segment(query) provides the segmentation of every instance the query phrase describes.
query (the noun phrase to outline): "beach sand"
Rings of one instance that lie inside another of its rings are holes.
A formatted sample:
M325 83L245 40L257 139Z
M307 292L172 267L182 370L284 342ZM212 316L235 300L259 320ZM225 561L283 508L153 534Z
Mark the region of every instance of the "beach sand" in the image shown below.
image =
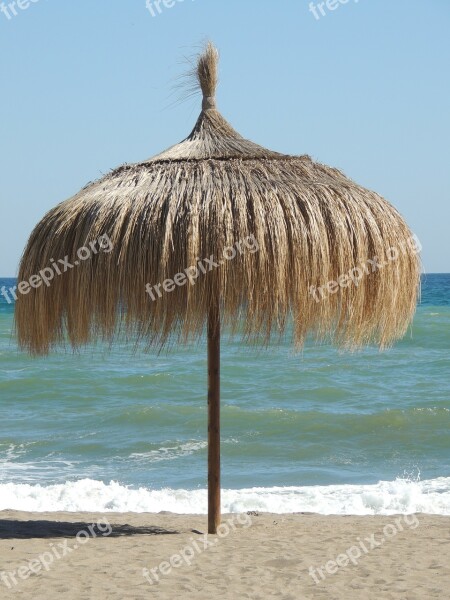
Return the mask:
M220 536L204 536L207 517L166 513L148 514L31 513L4 511L0 514L0 599L23 598L35 600L72 599L102 599L115 600L148 598L209 600L223 598L235 600L280 598L286 600L321 599L396 599L409 600L434 598L444 600L450 598L450 517L424 515L402 516L323 516L312 514L258 514L224 515Z

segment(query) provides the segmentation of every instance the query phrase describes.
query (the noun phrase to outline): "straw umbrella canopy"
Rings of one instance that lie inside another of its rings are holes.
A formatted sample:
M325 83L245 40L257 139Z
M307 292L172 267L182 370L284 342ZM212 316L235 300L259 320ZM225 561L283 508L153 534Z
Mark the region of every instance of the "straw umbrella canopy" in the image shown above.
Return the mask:
M161 348L170 341L181 342L200 338L206 329L208 342L208 530L214 534L220 521L220 327L264 345L288 331L295 347L300 348L309 333L350 349L373 343L385 348L405 333L414 314L419 286L419 260L411 245L412 233L396 209L376 193L358 185L337 170L313 161L308 155L294 156L271 151L246 139L236 132L217 110L215 94L218 78L218 52L210 42L198 59L196 74L203 96L202 111L190 135L180 143L141 163L122 165L48 212L33 230L22 258L18 278L22 284L16 307L16 326L20 346L35 355L47 354L56 345L68 343L75 349L95 339L113 341L119 330L149 347Z

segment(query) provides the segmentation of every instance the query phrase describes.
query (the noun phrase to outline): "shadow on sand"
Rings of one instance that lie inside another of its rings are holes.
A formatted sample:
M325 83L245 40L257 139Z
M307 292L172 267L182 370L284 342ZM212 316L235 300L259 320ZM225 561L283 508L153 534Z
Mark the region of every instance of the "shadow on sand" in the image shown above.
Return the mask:
M156 535L177 534L180 532L173 530L169 530L155 526L141 527L124 524L110 524L106 530L106 522L102 519L98 522L103 524L99 527L95 521L85 522L62 522L42 520L35 520L25 521L9 519L0 519L0 539L63 538L70 538L75 537L79 532L84 531L89 532L93 528L96 533L96 537L103 537L101 536L113 537L143 535Z

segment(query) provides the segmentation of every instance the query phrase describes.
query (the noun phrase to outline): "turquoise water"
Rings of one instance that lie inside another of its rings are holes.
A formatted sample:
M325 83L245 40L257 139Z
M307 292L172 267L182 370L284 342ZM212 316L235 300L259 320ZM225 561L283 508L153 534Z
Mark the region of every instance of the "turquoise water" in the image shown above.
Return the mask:
M383 353L371 348L357 354L344 354L329 346L308 345L300 355L293 354L288 344L280 344L265 352L224 337L222 355L222 483L228 508L257 508L278 511L314 510L318 512L361 513L418 510L450 514L450 274L424 276L421 302L411 332L391 350ZM175 348L161 355L133 354L132 348L121 342L109 350L99 345L76 354L60 352L44 359L32 359L17 350L12 334L13 308L0 296L0 507L40 510L174 510L178 512L203 512L206 508L206 344ZM0 285L13 286L15 280L0 280Z

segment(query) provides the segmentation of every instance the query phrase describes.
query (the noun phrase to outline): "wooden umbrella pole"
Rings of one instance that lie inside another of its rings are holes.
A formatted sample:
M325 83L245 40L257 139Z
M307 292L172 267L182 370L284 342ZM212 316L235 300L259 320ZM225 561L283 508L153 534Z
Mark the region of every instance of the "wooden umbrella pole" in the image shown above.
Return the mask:
M220 492L220 319L219 302L217 301L210 307L208 315L208 533L217 534L217 528L220 524L221 513Z

